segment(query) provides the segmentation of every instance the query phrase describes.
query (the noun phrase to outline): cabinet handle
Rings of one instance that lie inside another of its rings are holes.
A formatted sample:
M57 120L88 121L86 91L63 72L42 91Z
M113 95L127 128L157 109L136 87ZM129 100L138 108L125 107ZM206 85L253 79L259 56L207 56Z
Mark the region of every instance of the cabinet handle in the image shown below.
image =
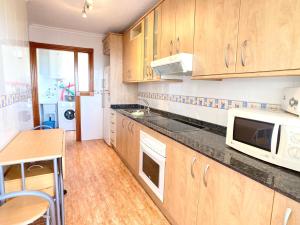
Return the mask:
M191 175L194 179L195 177L194 170L194 166L197 159L198 158L194 157L192 158L191 167Z
M231 47L230 44L228 44L226 49L225 60L225 64L228 69L229 67L229 52Z
M207 173L210 165L208 164L207 164L204 169L203 174L203 182L204 184L206 188L207 186Z
M125 119L123 117L122 122L122 127L125 128L124 123Z
M132 125L130 129L130 130L133 135L134 132L133 131L134 123L132 123Z
M176 50L177 55L178 54L180 49L180 39L181 38L177 37Z
M248 42L246 39L242 44L241 51L241 63L244 68L246 66L245 59L245 53Z
M170 55L172 55L173 45L173 41L171 39L170 44Z
M130 133L130 128L129 128L131 124L131 122L129 122L127 128Z
M287 208L285 212L284 218L283 225L288 225L288 223L290 216L292 212L292 209L291 208Z

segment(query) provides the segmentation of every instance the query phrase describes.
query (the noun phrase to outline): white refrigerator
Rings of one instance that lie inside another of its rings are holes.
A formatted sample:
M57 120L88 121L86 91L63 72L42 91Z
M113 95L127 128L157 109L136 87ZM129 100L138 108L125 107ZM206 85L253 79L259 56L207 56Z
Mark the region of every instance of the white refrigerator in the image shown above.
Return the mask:
M111 114L111 110L110 105L111 107L110 100L110 66L106 66L104 69L103 82L102 99L103 115L103 134L104 140L110 147L110 136Z

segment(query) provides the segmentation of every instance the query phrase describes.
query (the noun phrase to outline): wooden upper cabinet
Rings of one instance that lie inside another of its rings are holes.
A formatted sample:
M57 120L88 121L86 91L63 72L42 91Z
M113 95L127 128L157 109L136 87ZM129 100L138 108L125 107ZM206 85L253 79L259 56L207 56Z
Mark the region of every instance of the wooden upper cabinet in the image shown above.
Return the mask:
M300 203L299 203L280 194L276 192L275 193L274 202L273 206L272 219L271 225L299 225L300 223Z
M130 81L130 74L132 69L131 67L131 63L132 51L130 39L130 31L126 31L123 38L123 81L127 82Z
M124 34L123 46L123 80L126 82L136 82L142 80L143 80L143 68L144 62L143 64L144 42L144 21L141 21L141 22L131 29Z
M143 75L144 80L151 80L152 78L153 72L151 66L151 62L153 61L153 57L154 31L154 11L151 12L151 13L147 15L144 19L144 68L143 72L144 76Z
M239 29L237 64L237 73L283 70L298 69L300 68L300 14L300 0L242 0L241 3Z
M199 154L195 151L191 150L186 147L172 141L170 141L167 146L167 155L165 175L164 201L163 203L164 207L168 212L171 216L174 221L171 222L179 225L196 225L197 207L199 195L200 187L200 170L201 166Z
M175 21L176 27L176 33L174 43L175 50L175 54L178 53L188 53L193 54L193 50L194 28L194 23L195 17L194 19L195 11L195 0L176 0L176 23Z
M173 54L175 54L175 45L174 47L175 42L174 42L176 35L176 6L176 0L165 0L161 5L161 29L161 41L160 58L168 57L169 56Z
M165 0L162 4L162 24L161 47L161 52L160 59L174 54L185 52L183 53L193 53L194 22L195 0Z
M219 74L234 73L235 71L237 49L238 25L240 4L240 0L196 0L195 25L194 50L193 69L193 76Z
M199 225L261 225L265 225L270 224L273 203L274 191L216 162L207 158L205 158L203 168L200 170L203 171L201 180L202 184L200 188L197 223Z

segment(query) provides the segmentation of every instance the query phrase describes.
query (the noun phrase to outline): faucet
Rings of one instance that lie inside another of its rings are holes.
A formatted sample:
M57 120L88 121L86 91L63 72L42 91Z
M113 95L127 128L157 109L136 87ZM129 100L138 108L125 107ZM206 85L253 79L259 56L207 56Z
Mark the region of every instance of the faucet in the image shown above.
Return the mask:
M150 112L150 106L149 102L145 99L139 99L143 101L145 105L144 104L144 109L147 113L148 115Z

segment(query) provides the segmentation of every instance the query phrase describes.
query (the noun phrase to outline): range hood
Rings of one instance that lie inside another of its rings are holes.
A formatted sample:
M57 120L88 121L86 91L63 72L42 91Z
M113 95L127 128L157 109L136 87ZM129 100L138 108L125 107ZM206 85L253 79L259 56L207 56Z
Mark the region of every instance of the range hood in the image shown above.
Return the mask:
M161 76L162 79L179 79L183 77L181 76L187 75L191 75L192 69L193 54L184 53L180 53L175 55L174 55L151 62L151 66L155 73Z

